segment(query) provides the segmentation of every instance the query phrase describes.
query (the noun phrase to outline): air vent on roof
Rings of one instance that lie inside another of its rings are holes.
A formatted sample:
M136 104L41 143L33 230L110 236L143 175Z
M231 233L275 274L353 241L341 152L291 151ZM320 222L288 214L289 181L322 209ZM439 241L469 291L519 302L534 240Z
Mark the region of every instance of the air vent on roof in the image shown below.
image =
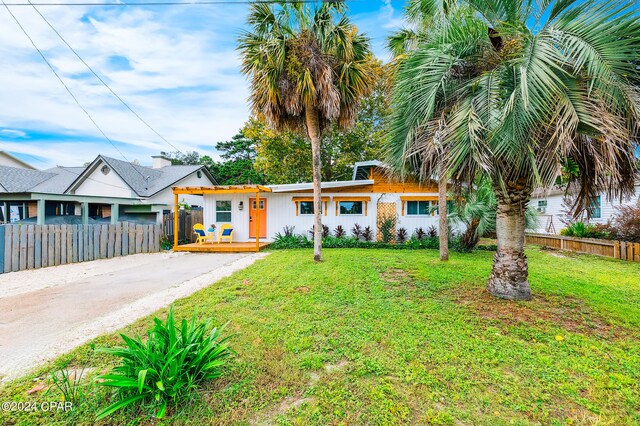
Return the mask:
M110 174L108 173L112 170L106 165L105 165L101 168L101 172L105 175Z

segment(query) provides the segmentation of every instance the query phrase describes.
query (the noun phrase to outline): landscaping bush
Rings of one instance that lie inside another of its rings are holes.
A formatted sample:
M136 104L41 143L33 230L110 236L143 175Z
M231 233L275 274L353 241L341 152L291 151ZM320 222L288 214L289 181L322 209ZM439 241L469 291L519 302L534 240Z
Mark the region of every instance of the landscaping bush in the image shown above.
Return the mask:
M438 230L435 225L432 225L427 228L426 235L429 238L434 238L438 237Z
M362 229L360 225L356 223L353 227L351 231L353 237L359 239L362 237Z
M339 225L335 228L334 233L336 238L341 238L346 236L346 232L342 226L340 225Z
M313 241L303 235L294 235L293 233L287 234L286 231L283 233L277 233L274 238L274 240L270 247L276 249L285 249L304 248L313 247Z
M426 237L426 233L421 226L420 228L416 228L413 235L412 236L412 240L414 237L418 240L421 240L425 238Z
M364 240L364 241L368 242L373 240L373 233L372 229L368 226L362 231L362 237Z
M396 240L398 244L404 244L407 238L407 230L404 228L399 228L397 232Z
M120 334L127 347L103 348L98 351L121 358L121 364L113 369L112 372L98 377L100 385L115 388L115 402L98 413L96 420L100 420L125 407L135 404L140 404L154 408L156 417L163 418L169 405L178 401L203 382L220 377L224 360L232 353L227 346L228 337L222 338L223 328L212 328L210 321L197 323L194 315L189 323L184 318L179 325L175 325L173 311L171 307L165 323L155 317L153 327L147 331L148 338L145 343L139 336L134 338Z
M613 238L625 241L640 243L640 205L634 206L621 206L619 212L615 214L608 229L611 233Z
M330 230L328 226L323 224L322 227L322 237L323 239L330 235ZM313 239L314 237L315 224L308 232L310 238Z
M380 228L381 236L382 241L386 243L390 243L394 241L395 237L394 233L394 229L396 224L395 218L390 218L386 217L380 224Z
M605 238L608 234L601 228L603 227L591 224L586 224L580 221L577 221L570 224L565 228L560 231L560 235L572 237L583 238Z

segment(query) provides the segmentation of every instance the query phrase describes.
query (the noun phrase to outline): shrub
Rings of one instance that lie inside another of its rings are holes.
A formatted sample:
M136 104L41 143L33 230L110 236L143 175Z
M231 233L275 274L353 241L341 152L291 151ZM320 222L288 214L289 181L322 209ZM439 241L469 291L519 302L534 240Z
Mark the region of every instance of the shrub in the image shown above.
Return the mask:
M591 224L586 224L580 221L577 221L570 224L565 228L560 231L560 235L572 237L583 238L602 238L606 236L601 227Z
M276 249L283 249L302 248L313 247L313 242L303 235L296 235L292 233L287 234L287 228L286 226L283 233L278 233L274 236L274 240L270 247Z
M398 244L404 244L407 238L407 230L404 228L399 228L397 232L396 240Z
M232 354L227 345L227 338L221 338L223 328L212 328L210 321L196 323L195 314L189 323L184 318L178 326L174 321L173 309L171 308L164 324L159 318L154 318L154 325L147 333L148 339L144 343L140 337L133 338L120 334L127 347L103 348L98 351L121 358L121 364L115 367L110 374L98 376L102 381L100 385L115 388L116 402L99 412L96 420L103 419L119 409L138 403L153 407L158 418L164 417L168 405L181 399L204 381L219 378L224 359Z
M438 230L435 225L432 225L427 228L426 236L429 238L434 238L438 237Z
M335 228L334 233L336 238L342 238L346 236L346 232L342 226L340 225L339 225Z
M423 240L426 236L426 234L422 227L418 227L414 232L414 235L417 240Z
M173 247L173 243L170 241L166 235L162 235L160 238L160 246L161 250L169 250Z
M640 205L635 206L621 206L619 212L614 215L610 228L612 235L614 238L626 241L640 243Z
M322 237L323 239L330 235L330 230L328 226L323 224L322 227ZM314 236L315 225L307 232L309 233L309 237L313 240Z
M364 241L369 242L373 240L373 233L372 229L368 226L362 231L362 239L363 237Z
M380 224L380 230L382 241L386 243L391 243L395 239L394 230L396 224L396 220L394 218L390 218L386 217Z
M353 227L351 231L353 237L359 239L362 237L362 229L360 225L356 223Z
M294 236L294 234L295 226L287 226L283 227L283 235L286 237L290 237Z

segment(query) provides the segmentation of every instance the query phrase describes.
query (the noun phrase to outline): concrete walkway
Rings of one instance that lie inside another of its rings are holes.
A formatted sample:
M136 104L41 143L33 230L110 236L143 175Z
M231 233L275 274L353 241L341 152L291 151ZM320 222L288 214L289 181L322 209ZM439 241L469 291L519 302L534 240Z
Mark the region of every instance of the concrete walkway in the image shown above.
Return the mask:
M18 377L42 363L70 350L95 337L118 329L173 302L213 283L249 265L266 254L155 253L130 256L116 259L101 260L29 271L24 271L0 275L0 381Z

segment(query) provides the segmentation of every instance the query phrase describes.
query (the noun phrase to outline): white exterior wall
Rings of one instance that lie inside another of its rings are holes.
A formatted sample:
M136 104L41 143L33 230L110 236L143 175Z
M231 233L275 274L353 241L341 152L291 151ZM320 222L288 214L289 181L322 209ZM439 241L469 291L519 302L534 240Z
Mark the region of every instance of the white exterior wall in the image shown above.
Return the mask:
M438 226L438 216L401 216L401 206L400 196L437 196L437 194L418 193L414 194L404 193L385 194L375 193L326 193L322 196L331 196L328 204L327 215L322 217L323 224L328 226L332 233L338 225L342 226L349 236L354 224L358 224L363 228L369 225L375 234L377 226L377 202L396 202L397 208L397 229L404 227L409 235L413 234L416 228L421 227L425 230L431 225ZM294 233L307 235L313 226L314 215L296 215L296 204L291 200L295 197L311 197L310 193L261 193L260 198L267 199L267 236L266 241L271 241L277 233L282 233L284 226L295 226ZM249 199L256 196L249 194L210 194L204 196L204 223L207 227L214 222L218 227L223 223L215 221L215 206L216 200L232 200L232 223L234 227L234 241L249 241ZM335 215L336 204L333 200L333 196L344 197L357 197L370 196L372 200L368 203L367 215ZM244 208L240 212L239 207L239 201L243 201Z
M124 181L120 178L116 172L112 170L105 176L100 170L104 164L102 161L91 174L80 185L74 192L75 195L88 195L106 197L136 198L136 195Z
M4 152L0 151L0 166L6 166L16 168L31 169L35 170L35 168L24 162L23 162Z
M542 233L546 233L548 224L551 217L557 234L566 226L559 219L564 216L562 210L564 209L562 205L563 201L564 195L560 194L556 194L545 197L539 197L531 199L530 205L537 209L539 200L547 200L547 205L546 212L541 214L539 225L537 232ZM620 206L625 205L633 205L640 202L640 185L637 185L634 196L627 200L608 200L605 193L600 193L601 201L601 218L591 218L588 223L597 224L606 224L618 211ZM583 219L586 220L586 214Z

